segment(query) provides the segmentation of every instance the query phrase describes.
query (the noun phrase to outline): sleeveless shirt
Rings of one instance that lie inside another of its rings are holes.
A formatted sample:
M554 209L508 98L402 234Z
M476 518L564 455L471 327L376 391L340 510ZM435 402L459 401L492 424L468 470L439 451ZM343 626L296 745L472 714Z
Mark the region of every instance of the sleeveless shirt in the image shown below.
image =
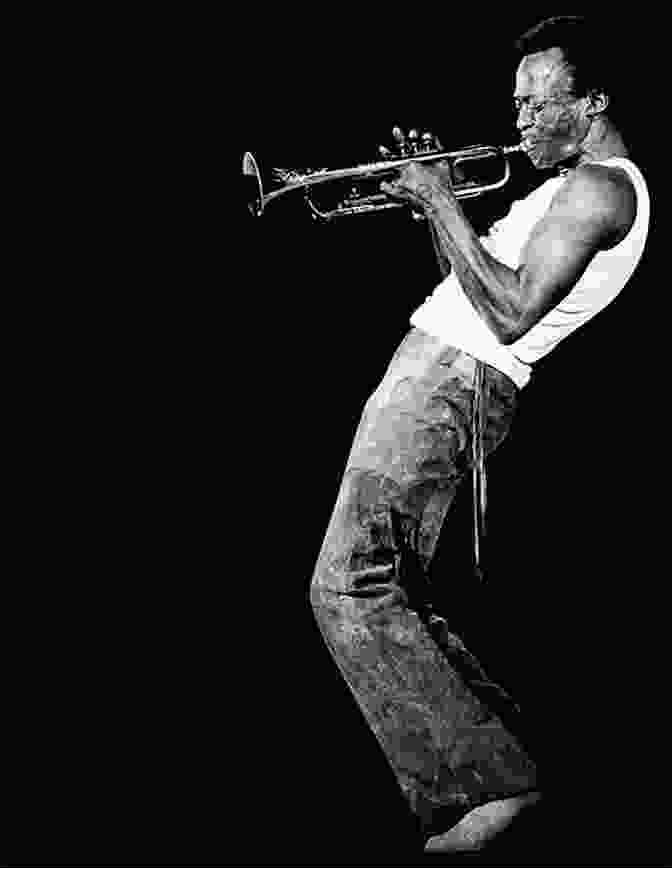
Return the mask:
M562 340L586 323L615 299L628 282L641 258L648 233L650 206L647 186L640 170L627 158L609 158L596 164L620 168L626 171L635 188L637 209L634 222L625 238L611 249L597 252L578 281L560 303L544 315L531 329L510 345L502 344L475 310L453 272L438 285L433 293L411 316L411 324L503 372L521 389L529 382L533 363L552 351ZM520 255L533 228L544 215L566 178L560 176L548 180L524 199L513 203L507 216L493 224L489 235L481 239L481 243L493 256L512 269L518 269Z

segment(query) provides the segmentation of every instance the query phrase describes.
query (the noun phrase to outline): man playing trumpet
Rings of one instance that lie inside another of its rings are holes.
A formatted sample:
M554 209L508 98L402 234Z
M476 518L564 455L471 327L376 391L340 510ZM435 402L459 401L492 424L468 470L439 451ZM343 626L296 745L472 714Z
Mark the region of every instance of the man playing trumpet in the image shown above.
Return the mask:
M310 596L321 632L427 836L426 850L442 852L480 850L542 796L536 764L515 734L517 708L432 607L428 570L443 522L458 486L480 457L492 452L508 433L519 392L530 380L534 364L611 302L625 286L641 257L648 230L649 203L646 185L609 113L609 90L587 58L593 49L584 20L565 16L543 22L520 37L514 96L522 147L535 167L558 172L510 210L485 239L479 238L465 216L440 166L408 162L394 181L380 185L388 196L408 202L428 218L445 278L411 318L412 327L395 354L379 386L366 404L313 578ZM462 817L449 829L442 825L447 809ZM403 132L395 130L396 142L404 144Z

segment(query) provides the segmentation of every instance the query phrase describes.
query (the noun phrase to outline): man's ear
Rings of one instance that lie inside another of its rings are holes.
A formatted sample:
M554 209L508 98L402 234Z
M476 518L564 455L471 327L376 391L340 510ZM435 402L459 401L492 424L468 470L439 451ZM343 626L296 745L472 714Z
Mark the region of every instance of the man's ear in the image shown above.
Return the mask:
M587 94L588 105L587 110L587 115L594 116L603 113L607 108L609 104L609 96L603 91L596 89L591 89Z

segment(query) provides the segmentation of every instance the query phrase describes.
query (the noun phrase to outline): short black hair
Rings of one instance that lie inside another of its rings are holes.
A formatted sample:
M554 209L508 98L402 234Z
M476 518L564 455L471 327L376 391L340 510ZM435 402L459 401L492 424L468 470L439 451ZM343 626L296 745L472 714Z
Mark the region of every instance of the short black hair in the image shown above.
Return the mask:
M572 68L577 95L582 96L591 90L602 90L611 97L615 88L615 66L611 58L613 45L611 34L606 34L603 25L599 30L592 20L582 16L556 16L544 20L533 26L517 39L514 46L519 58L555 47L561 48L565 58Z

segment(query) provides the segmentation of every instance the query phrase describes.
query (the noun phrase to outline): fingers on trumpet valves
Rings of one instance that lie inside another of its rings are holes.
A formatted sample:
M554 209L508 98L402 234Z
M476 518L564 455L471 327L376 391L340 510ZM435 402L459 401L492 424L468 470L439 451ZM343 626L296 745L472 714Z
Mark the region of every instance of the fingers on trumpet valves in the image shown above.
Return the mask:
M412 127L408 134L408 147L411 154L415 154L420 153L420 144L418 130Z
M423 145L423 149L427 151L437 151L442 150L442 145L439 139L439 137L430 132L424 132L421 137Z
M392 147L382 145L378 146L378 156L384 160L398 159L410 156L426 154L441 150L442 146L439 138L429 131L423 132L421 136L417 128L410 129L407 136L400 126L394 126L392 132L394 143Z
M392 128L392 134L394 141L394 153L399 157L405 157L417 153L417 144L418 134L416 129L411 129L407 136L401 127L397 125Z
M410 144L410 150L412 154L423 154L434 150L434 136L430 133L424 133L420 135L417 129L413 128L409 132L408 136Z
M407 142L406 137L402 129L397 125L395 125L392 130L392 135L395 141L397 149L404 156L407 148Z

